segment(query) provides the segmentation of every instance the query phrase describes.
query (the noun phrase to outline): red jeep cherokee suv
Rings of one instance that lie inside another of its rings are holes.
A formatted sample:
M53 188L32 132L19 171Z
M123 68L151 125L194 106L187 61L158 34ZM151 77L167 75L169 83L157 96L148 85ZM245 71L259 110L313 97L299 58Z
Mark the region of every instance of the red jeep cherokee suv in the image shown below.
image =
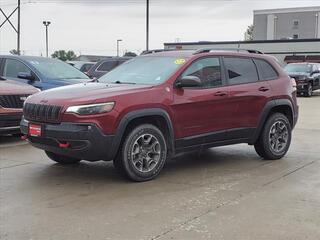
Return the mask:
M298 110L296 99L296 90L290 79L273 57L253 51L201 49L197 51L168 51L140 56L127 62L100 78L98 82L86 83L48 90L28 98L24 106L24 117L21 122L21 130L32 145L45 151L49 158L59 163L66 164L77 163L82 160L94 161L101 160L113 160L114 165L119 172L134 181L146 181L154 178L159 174L167 159L180 152L203 149L218 146L242 143L254 145L256 151L262 158L271 160L282 158L288 150L291 140L291 132L297 120Z

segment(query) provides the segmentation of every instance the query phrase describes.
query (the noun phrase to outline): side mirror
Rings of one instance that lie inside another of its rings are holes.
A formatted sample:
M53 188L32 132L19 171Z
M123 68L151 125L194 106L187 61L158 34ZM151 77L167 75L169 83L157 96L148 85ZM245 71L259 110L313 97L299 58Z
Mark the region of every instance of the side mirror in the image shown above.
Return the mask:
M25 72L19 72L18 74L18 78L22 79L31 80L29 81L34 81L35 79L35 78L31 73Z
M190 87L200 87L202 85L201 82L200 78L196 76L186 76L184 77L183 77L176 82L176 86L177 88Z
M311 75L312 75L320 73L320 70L316 70L312 72Z

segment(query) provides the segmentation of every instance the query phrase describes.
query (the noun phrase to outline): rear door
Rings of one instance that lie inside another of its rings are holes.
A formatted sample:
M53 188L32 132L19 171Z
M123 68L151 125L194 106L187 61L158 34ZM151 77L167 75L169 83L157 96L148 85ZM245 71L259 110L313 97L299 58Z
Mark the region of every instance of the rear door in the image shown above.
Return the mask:
M258 70L258 65L260 70L260 75L264 74L266 67L270 65L263 60L253 60L252 58L240 57L224 57L223 60L225 65L228 85L230 88L229 94L230 100L235 106L235 110L234 115L231 120L232 122L232 126L228 131L228 139L235 139L250 138L254 132L258 124L260 116L264 107L268 100L272 97L271 92L271 88L269 82L271 79L261 79L260 81Z

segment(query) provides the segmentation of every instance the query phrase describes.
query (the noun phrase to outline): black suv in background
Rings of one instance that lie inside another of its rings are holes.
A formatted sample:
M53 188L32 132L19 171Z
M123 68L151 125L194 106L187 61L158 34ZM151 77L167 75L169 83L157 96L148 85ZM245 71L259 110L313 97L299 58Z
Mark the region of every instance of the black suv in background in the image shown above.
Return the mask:
M314 90L320 89L320 63L313 63L304 62L300 63L291 63L287 65L286 64L285 70L288 74L288 75L296 80L298 94L302 94L308 97L311 97Z
M91 78L99 78L108 72L112 70L116 67L127 61L131 59L131 57L111 57L113 58L108 58L101 60L98 62L92 67L90 69L87 73L87 75Z

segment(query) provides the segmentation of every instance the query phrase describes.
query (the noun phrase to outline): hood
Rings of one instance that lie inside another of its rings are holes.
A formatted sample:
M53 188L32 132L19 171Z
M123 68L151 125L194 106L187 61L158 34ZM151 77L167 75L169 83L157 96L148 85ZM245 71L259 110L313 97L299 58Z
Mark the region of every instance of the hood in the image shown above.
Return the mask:
M64 86L68 85L75 84L83 83L91 81L91 79L87 78L89 79L51 79L48 81L47 82L52 84L53 82L54 84L55 85L60 86Z
M58 105L87 104L104 101L113 101L112 97L128 94L130 93L143 91L143 90L152 88L152 86L148 85L117 84L110 84L102 83L90 82L88 83L78 84L55 88L41 92L35 96L28 98L28 102L37 103L49 104L54 105Z
M298 79L296 80L302 79L306 77L309 77L310 75L309 73L303 72L288 72L287 74L291 77Z
M39 91L37 88L33 87L30 85L26 84L11 80L0 80L0 95L28 95L33 94L39 92Z

